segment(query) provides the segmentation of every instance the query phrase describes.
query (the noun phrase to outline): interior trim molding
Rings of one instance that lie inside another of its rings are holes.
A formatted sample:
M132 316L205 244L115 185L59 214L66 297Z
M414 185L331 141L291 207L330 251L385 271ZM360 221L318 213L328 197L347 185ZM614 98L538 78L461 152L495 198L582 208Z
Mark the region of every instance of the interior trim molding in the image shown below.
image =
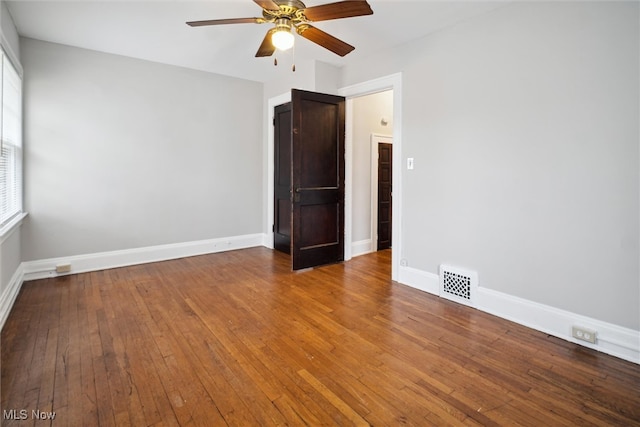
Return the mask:
M439 295L439 275L417 269L406 266L399 266L399 275L398 282L437 296Z
M253 234L188 242L104 252L23 262L21 266L23 270L23 280L26 281L59 276L128 266L221 252L259 246L263 246L264 233ZM56 267L60 264L71 264L71 272L60 274L56 273Z
M21 79L24 77L24 71L21 63L14 51L4 33L1 29L0 32L0 45L4 51L10 61L12 65L18 73Z
M14 217L4 225L5 226L0 227L0 245L6 240L21 226L23 221L28 215L26 212L22 212Z
M351 253L352 257L354 257L370 253L375 251L373 247L372 240L370 239L366 239L364 240L356 241L351 244Z
M477 299L475 308L488 313L559 338L635 363L640 365L640 332L620 326L524 299L483 287L478 287ZM24 281L61 276L55 271L57 264L71 264L71 274L107 269L207 254L260 246L264 246L265 234L254 234L148 247L31 261L21 263L0 297L0 330L2 329ZM439 295L439 275L406 266L399 266L399 282L403 284L434 295ZM575 325L591 329L597 331L597 344L592 344L576 340L571 335L571 327ZM369 241L362 241L362 248L366 247Z
M640 332L627 328L543 304L535 302L487 288L478 286L475 304L475 308L482 311L573 343L599 351L640 365ZM409 267L401 266L399 272L399 283L439 296L439 275ZM579 326L597 331L597 343L593 344L575 339L571 334L572 326Z
M402 210L402 152L401 148L402 138L402 72L339 88L338 95L346 97L345 148L345 239L352 239L352 214L353 192L352 180L353 130L353 108L352 103L354 98L388 90L393 90L393 137L394 148L392 172L393 190L394 195L392 201L392 245L391 276L392 280L398 280L400 261L400 251L402 247L402 230L401 226ZM345 261L349 260L354 255L348 252L352 246L345 246Z
M2 330L21 288L24 278L23 264L20 264L0 297L0 331Z
M640 332L613 324L546 305L524 299L483 287L477 287L477 308L483 311L565 340L635 363L640 365ZM572 338L572 326L579 326L597 331L597 343L593 344Z

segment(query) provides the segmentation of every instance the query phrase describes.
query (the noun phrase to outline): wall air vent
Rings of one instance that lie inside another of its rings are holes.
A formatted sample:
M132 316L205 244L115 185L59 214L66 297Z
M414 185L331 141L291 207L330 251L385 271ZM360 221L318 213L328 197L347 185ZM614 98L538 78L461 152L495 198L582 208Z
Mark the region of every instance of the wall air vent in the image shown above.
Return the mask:
M477 273L446 265L441 265L439 279L440 285L439 294L440 296L465 305L474 306L474 300L478 282Z

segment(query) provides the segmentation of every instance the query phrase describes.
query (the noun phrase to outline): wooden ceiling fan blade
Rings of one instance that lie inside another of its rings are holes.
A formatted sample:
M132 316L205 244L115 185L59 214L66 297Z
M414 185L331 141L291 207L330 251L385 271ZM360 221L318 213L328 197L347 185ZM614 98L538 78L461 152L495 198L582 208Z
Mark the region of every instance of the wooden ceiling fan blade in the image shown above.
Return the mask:
M256 57L266 57L270 56L274 53L276 49L273 45L271 39L273 32L275 32L275 28L271 28L266 34L255 56Z
M232 24L255 23L260 23L260 18L233 18L231 19L218 19L212 20L194 21L186 22L186 24L193 27L202 26L217 25Z
M373 11L366 0L353 0L349 1L344 1L305 8L303 12L307 19L313 22L369 15L373 14Z
M340 56L344 56L354 50L356 48L323 31L309 25L301 25L296 28L299 35L331 51Z
M253 1L261 7L261 8L269 10L279 10L279 8L278 4L271 0L255 0Z

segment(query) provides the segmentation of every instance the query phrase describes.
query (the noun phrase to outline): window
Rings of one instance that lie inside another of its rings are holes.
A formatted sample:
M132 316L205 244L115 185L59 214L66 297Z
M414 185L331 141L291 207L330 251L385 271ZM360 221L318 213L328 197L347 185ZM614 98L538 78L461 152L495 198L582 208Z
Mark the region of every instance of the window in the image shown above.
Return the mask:
M2 64L1 71L0 98L2 105L0 112L0 219L0 228L22 213L22 82L19 75L5 54L0 51L0 56Z

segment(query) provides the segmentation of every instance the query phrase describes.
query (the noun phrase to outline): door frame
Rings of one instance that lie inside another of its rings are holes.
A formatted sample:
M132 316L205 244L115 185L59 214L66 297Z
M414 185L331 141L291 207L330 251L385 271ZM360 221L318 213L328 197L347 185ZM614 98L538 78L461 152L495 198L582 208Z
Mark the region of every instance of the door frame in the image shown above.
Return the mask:
M346 131L345 146L346 150L345 163L345 242L349 242L345 247L345 261L352 258L352 233L353 169L353 126L354 121L353 98L359 97L389 90L393 90L393 142L392 179L393 185L392 214L392 246L391 279L398 282L402 247L401 243L402 232L401 228L402 208L402 152L401 148L402 140L402 72L359 83L339 89L338 94L346 98Z
M394 152L392 170L392 179L394 187L394 195L392 203L392 246L391 279L398 282L402 245L401 247L402 189L401 173L402 157L401 145L402 139L402 73L396 73L387 76L340 88L337 94L346 98L345 147L345 208L344 261L352 259L352 243L353 163L353 98L359 97L389 90L393 90L393 121L394 125L393 138ZM266 117L267 148L263 154L266 164L265 171L266 192L263 197L264 209L264 223L265 237L263 241L263 245L270 248L274 247L272 228L274 221L274 208L273 204L274 192L273 176L274 172L274 135L273 128L274 108L278 105L291 101L291 91L268 99Z
M389 135L384 135L372 133L371 136L371 241L370 252L377 252L377 242L378 238L377 234L378 228L378 146L381 143L391 144L393 148L393 137ZM393 166L392 168L392 186L393 184ZM392 199L392 214L393 212L393 197ZM392 229L392 240L393 238L393 227ZM392 158L392 167L393 165L393 156ZM393 222L393 213L392 215L392 224Z

